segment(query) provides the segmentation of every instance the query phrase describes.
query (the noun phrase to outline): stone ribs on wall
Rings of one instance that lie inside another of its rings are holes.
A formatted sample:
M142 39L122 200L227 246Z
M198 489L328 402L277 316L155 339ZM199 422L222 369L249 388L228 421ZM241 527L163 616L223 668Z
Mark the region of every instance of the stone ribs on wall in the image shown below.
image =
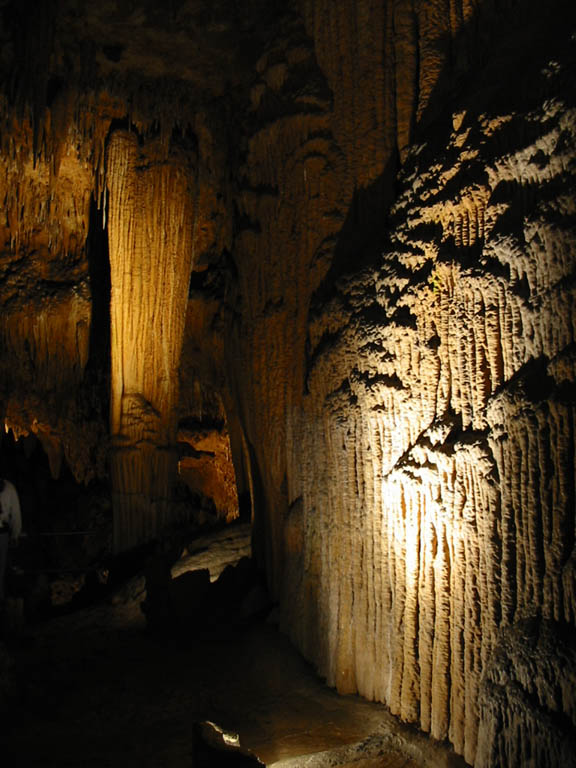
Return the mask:
M375 156L371 176L365 169L340 109L346 94L360 103L356 126L377 131L377 110L362 109L372 102L351 94L335 74L326 36L347 55L345 30L316 3L315 50L327 79L323 102L293 102L291 111L260 129L252 138L243 200L251 224L238 243L245 337L234 350L247 384L240 398L269 512L256 516L256 536L264 538L267 565L283 611L283 626L331 686L387 703L393 712L439 739L447 738L469 762L488 766L498 753L520 758L521 733L529 734L535 716L521 705L502 719L496 706L487 706L482 674L504 657L501 639L527 619L574 626L576 606L574 542L575 186L576 111L569 84L574 76L574 51L569 32L557 32L556 45L516 58L504 44L466 83L468 89L441 114L432 115L416 144L405 150L406 123L397 123L397 142L404 158L395 205L386 220L384 195L371 192L386 184L387 152ZM292 41L267 55L255 110L286 93L306 52ZM522 701L535 701L547 720L573 713L573 703L545 678L525 684ZM520 25L516 42L522 52L529 32ZM349 177L356 178L356 196L346 197ZM570 740L570 719L560 729L560 737ZM372 54L357 48L359 68ZM393 153L384 127L380 141ZM383 34L390 20L378 19Z

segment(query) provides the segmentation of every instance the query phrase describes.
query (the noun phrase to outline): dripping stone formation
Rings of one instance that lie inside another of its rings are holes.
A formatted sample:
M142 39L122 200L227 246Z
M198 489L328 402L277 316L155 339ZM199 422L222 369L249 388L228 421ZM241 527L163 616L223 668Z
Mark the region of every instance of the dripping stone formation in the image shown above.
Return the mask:
M331 688L384 704L395 717L450 747L476 768L574 766L576 721L576 524L575 456L576 282L576 11L567 0L415 0L245 0L109 0L1 0L0 5L0 240L0 398L3 467L21 493L25 529L48 528L51 512L18 482L18 460L46 464L51 489L64 480L80 494L98 487L110 532L101 545L109 557L122 557L190 530L246 518L252 522L252 553L277 607L281 629Z

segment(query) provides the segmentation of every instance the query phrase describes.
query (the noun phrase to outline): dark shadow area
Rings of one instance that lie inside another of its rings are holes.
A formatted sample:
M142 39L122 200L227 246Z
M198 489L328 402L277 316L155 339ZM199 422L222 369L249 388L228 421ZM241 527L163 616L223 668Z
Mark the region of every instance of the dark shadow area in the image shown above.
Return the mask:
M356 190L346 218L338 236L331 265L326 275L312 297L310 307L310 315L319 314L331 298L342 293L341 281L348 275L356 274L379 262L389 209L394 200L396 191L395 186L399 160L395 153L390 159L383 174L367 187Z
M77 483L64 458L59 476L55 479L51 474L48 458L37 438L31 434L16 441L11 432L2 437L1 445L2 461L2 474L14 484L18 491L21 509L23 533L16 548L11 553L7 578L7 597L18 602L11 607L19 613L17 620L33 624L70 607L83 594L98 592L108 578L108 564L111 529L111 508L108 490L102 482L94 481L86 486Z
M344 311L354 312L354 300L346 285L347 281L362 283L362 274L376 267L381 260L382 247L385 240L389 211L396 193L395 185L399 159L395 152L391 157L383 174L368 187L359 189L355 194L342 228L338 234L330 268L311 298L308 314L308 326L323 313L332 300L338 299ZM313 348L308 338L306 345L306 361L303 388L307 393L309 375L319 357L339 342L341 332L329 330ZM374 290L372 286L363 285L359 291L364 305L367 291Z
M142 605L149 630L169 644L189 644L193 636L205 633L229 632L231 628L245 626L253 621L265 618L271 608L264 575L251 558L243 557L234 565L227 565L217 579L212 582L207 568L187 571L175 578L171 578L171 569L174 564L173 558L159 556L150 560L146 570L146 599Z
M510 0L506 3L483 2L453 41L440 40L440 50L452 49L452 56L437 81L421 119L415 128L415 141L425 141L432 125L450 124L452 110L446 106L457 100L459 107L468 110L473 114L500 114L525 113L542 105L543 91L534 85L541 80L542 66L556 59L566 59L566 41L571 39L567 31L576 29L576 6L563 0L553 0L544 7L536 0L526 0L520 3ZM573 87L566 89L565 96L569 106L576 104L576 94ZM562 76L568 85L572 78L567 73ZM514 132L514 147L518 148L518 134ZM573 60L573 50L569 57Z
M90 341L90 352L87 367L87 371L94 373L98 372L107 379L110 366L110 308L111 286L110 267L108 243L108 234L104 220L104 212L93 198L90 205L89 231L87 241L87 251L91 292L92 306Z
M264 567L266 563L267 521L266 496L260 473L259 466L256 453L251 443L247 440L250 466L249 470L251 475L252 485L251 511L252 525L252 551L256 562L260 567Z

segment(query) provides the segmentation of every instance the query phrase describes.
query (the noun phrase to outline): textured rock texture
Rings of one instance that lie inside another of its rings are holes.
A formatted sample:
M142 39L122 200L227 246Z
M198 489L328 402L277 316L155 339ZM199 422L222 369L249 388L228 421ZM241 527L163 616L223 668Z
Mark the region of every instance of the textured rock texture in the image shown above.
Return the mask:
M113 444L111 479L114 492L114 538L116 549L123 550L150 540L166 524L176 466L175 446L177 426L178 376L193 251L192 242L195 181L188 155L173 151L162 163L159 148L140 147L136 134L116 131L109 140L106 172L109 200L109 230L111 282L111 433Z
M229 436L225 428L219 424L206 425L198 424L190 424L185 427L181 426L178 433L179 443L184 447L180 454L179 475L196 496L199 504L206 509L206 516L211 512L215 513L216 518L230 522L238 517L239 511L238 494Z
M14 121L3 138L0 179L0 195L3 202L4 225L0 233L0 264L2 288L2 313L0 322L2 374L1 389L6 423L18 435L35 432L49 455L53 474L58 475L64 453L83 481L95 475L94 467L103 461L96 451L90 452L76 424L90 408L89 394L82 403L75 395L83 376L88 361L92 310L86 242L89 224L92 176L91 168L70 147L58 159L58 174L50 158L35 158L32 148L33 133L30 121ZM95 436L102 432L93 421L86 429Z
M545 765L574 765L576 713L574 709L574 690L576 683L576 644L573 628L554 622L522 621L505 629L499 638L485 672L480 692L481 716L479 730L479 745L475 766L510 765L536 766Z
M152 2L2 3L0 47L3 211L0 257L1 415L16 434L38 433L56 475L64 458L79 482L108 475L114 499L115 547L121 551L148 540L181 518L172 496L179 458L192 491L212 498L223 517L234 516L239 498L251 497L255 554L265 569L287 633L331 686L385 703L393 713L440 740L448 739L469 763L557 765L570 757L568 735L574 720L574 686L560 683L576 618L574 409L576 200L576 21L568 3L554 3L546 13L531 0L447 1L297 0L289 3L181 1L161 13ZM541 622L544 641L532 639L526 621ZM109 297L103 277L110 256Z
M332 686L386 702L394 713L453 745L473 764L485 699L478 700L482 674L500 629L528 616L574 622L574 160L576 115L571 87L574 71L573 25L562 21L544 34L529 10L499 26L490 8L456 9L462 22L452 48L468 55L466 76L439 54L434 42L446 32L431 16L440 6L397 7L394 22L369 11L369 3L355 4L355 13L371 16L370 40L347 53L353 13L317 3L307 21L314 48L303 46L297 30L276 41L260 64L262 78L253 107L261 113L271 101L291 103L276 120L259 121L249 144L243 200L248 221L236 244L243 320L233 353L250 383L241 393L247 435L268 506L266 514L256 515L256 533L282 608L285 629ZM436 68L420 69L411 91L397 67L414 68L418 51L440 56ZM377 85L366 96L353 77L338 76L348 57L356 74L366 65ZM395 144L404 160L390 217L385 214ZM298 67L314 52L320 71L299 88ZM512 721L507 751L510 766L522 761ZM392 74L403 79L394 107L385 98ZM363 166L361 154L374 135L378 149ZM394 62L377 41L387 40L400 55ZM556 733L542 726L540 744L552 743ZM370 99L383 98L380 110Z
M48 454L53 475L58 478L64 460L80 483L110 477L115 504L115 548L122 551L151 538L168 522L177 524L181 508L171 503L177 464L177 418L195 415L195 398L188 395L180 409L178 380L191 269L205 270L214 249L218 255L230 237L231 225L219 169L228 150L221 135L227 111L207 125L206 106L246 75L236 59L244 37L250 35L259 3L240 19L223 2L207 10L201 2L160 13L155 2L142 2L138 8L120 3L95 6L82 2L4 2L0 8L0 59L2 143L0 192L5 211L0 260L2 316L0 321L2 374L0 395L5 426L18 437L35 432ZM261 34L266 34L268 14L263 12Z

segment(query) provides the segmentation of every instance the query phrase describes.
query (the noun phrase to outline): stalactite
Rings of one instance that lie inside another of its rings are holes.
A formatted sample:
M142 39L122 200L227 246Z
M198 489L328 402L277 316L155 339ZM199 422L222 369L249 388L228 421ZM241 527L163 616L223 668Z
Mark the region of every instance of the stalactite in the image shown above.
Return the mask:
M141 147L136 133L117 131L110 137L107 154L108 217L111 275L111 405L110 428L113 442L112 477L114 500L115 549L120 551L151 539L170 519L170 504L177 460L175 449L177 424L178 370L182 343L192 257L192 240L195 184L189 158L175 150L168 159L158 143L148 142Z

